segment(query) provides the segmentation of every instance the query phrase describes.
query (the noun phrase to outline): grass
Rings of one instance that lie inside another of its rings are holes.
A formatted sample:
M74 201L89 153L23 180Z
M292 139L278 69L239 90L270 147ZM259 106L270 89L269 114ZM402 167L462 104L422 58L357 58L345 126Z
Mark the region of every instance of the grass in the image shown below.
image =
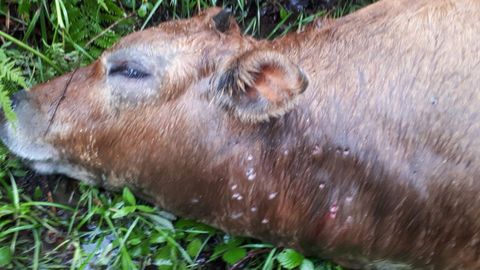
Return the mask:
M94 187L83 185L61 176L44 177L36 175L23 167L4 147L0 147L0 269L257 269L261 270L280 269L343 269L332 263L305 257L294 250L279 248L255 240L227 235L206 225L176 217L139 200L127 189L119 193L111 193ZM92 61L121 37L135 30L139 30L166 20L188 17L209 6L222 4L231 8L245 33L259 37L273 38L291 31L297 31L317 17L328 15L338 18L372 1L339 1L332 9L323 9L320 4L306 6L302 12L292 11L287 1L258 1L234 0L221 2L200 0L175 0L139 1L89 0L83 1L47 0L29 1L21 0L10 3L0 2L0 38L3 43L0 48L0 100L4 111L11 121L15 121L10 110L8 96L18 88L37 84Z

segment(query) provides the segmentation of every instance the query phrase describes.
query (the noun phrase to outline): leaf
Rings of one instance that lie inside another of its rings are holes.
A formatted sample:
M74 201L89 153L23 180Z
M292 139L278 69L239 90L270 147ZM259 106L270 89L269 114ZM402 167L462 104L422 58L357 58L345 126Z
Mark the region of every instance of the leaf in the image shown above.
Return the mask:
M43 193L40 187L39 186L35 186L37 187L35 188L33 196L34 200L40 200L42 198L43 194Z
M157 225L163 228L168 228L166 229L174 230L174 227L171 221L159 215L154 214L150 214L144 213L143 216L147 217L153 222Z
M13 122L15 125L16 116L11 106L11 101L9 97L8 97L10 93L14 92L18 86L24 88L28 88L22 74L22 72L19 68L15 67L15 61L13 61L7 56L2 48L0 48L0 105L3 110L5 118L10 122Z
M213 259L218 257L223 253L227 251L227 250L232 248L227 245L228 244L223 243L215 245L214 250L214 252L211 257Z
M265 260L263 265L262 270L271 270L273 267L274 256L276 253L277 249L275 248L274 248L269 252L269 254Z
M246 256L247 252L246 249L238 247L236 247L231 249L230 249L225 252L222 257L222 259L226 262L230 264L234 264L239 261Z
M134 206L136 205L136 201L135 197L132 192L127 188L129 187L124 187L123 192L123 200L130 205Z
M146 16L148 7L146 4L142 4L138 10L137 12L138 16L142 18Z
M173 220L172 221L176 219L176 217L172 214L168 212L164 211L158 211L157 214L162 217L169 220Z
M17 10L20 16L27 18L29 15L29 13L31 5L31 1L22 0L24 1L19 1L18 8Z
M5 118L10 122L15 123L16 119L16 115L11 106L11 101L7 95L5 90L4 87L0 81L0 106L2 107Z
M60 2L62 1L60 0L55 0L56 15L57 21L58 24L60 28L64 29L65 27L65 25L62 19L61 6Z
M128 252L122 250L121 256L122 270L132 270L137 269L137 268L133 262Z
M154 258L153 263L155 265L159 267L159 269L171 269L174 263L172 259L176 260L176 258L172 256L173 252L172 247L168 246L164 246L158 250Z
M172 266L173 264L171 260L169 259L156 259L154 263L155 265L160 266Z
M181 219L175 223L175 227L178 229L182 229L189 233L194 234L213 234L217 231L214 228L205 224L190 220L182 219Z
M237 247L241 245L244 241L244 239L240 237L234 237L227 235L224 238L225 243L230 247Z
M145 205L137 205L137 210L141 212L150 213L152 213L156 211L157 210L153 207Z
M134 246L139 244L143 242L142 241L140 238L134 238L132 239L131 239L127 242L129 246L130 245L134 245Z
M12 259L12 254L10 248L6 246L2 247L0 247L0 267L2 267L6 266L11 263Z
M288 15L289 17L289 13L285 8L281 7L280 12L280 18L283 19L287 17Z
M6 204L8 205L4 205L0 207L0 217L13 214L15 213L15 208L10 205ZM0 228L1 230L1 225Z
M214 252L211 256L211 259L215 259L219 257L220 257L220 255L230 250L238 247L242 244L244 240L242 238L236 237L231 237L227 235L224 238L225 243L217 244L214 248Z
M287 269L293 269L301 265L304 259L304 256L296 251L292 249L284 249L277 257L277 259L281 266L282 266Z
M117 219L129 215L127 214L133 213L136 209L136 207L134 206L128 206L120 209L116 212L114 213L112 217L113 219Z
M3 58L5 59L0 59L1 60L0 73L0 79L12 82L22 87L23 88L28 88L26 83L23 77L22 72L18 67L15 67L15 62L10 60L10 58Z
M188 254L192 257L196 257L197 255L200 251L202 247L202 242L200 239L196 238L188 244L186 250Z
M149 242L152 244L164 243L168 240L166 238L163 234L157 233L153 234L149 239Z
M315 268L313 263L311 263L313 262L307 259L304 259L301 265L300 266L300 270L314 270Z
M104 0L97 0L98 5L102 7L104 10L108 12L109 11L107 6L106 5Z

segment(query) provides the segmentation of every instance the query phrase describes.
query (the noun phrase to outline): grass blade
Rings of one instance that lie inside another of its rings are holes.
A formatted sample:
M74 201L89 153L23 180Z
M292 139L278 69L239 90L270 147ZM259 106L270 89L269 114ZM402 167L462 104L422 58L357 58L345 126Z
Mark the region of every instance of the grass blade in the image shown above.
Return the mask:
M34 229L33 232L35 246L34 250L34 254L33 261L32 270L36 270L39 269L39 265L40 249L41 245L39 233L37 229Z
M164 0L159 0L152 9L149 14L145 21L141 27L140 30L144 30L144 29L153 16L156 11L162 3L163 1Z

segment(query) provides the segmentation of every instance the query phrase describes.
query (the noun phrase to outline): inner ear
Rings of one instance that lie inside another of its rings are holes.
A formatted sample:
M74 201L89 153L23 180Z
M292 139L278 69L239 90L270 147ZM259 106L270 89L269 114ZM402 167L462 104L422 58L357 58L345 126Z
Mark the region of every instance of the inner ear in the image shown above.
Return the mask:
M266 98L269 102L277 104L282 102L286 99L295 94L291 91L296 89L291 89L291 85L285 80L289 77L285 72L287 71L278 66L272 66L266 65L261 67L259 71L255 71L253 82L249 85L246 86L246 91L247 95L253 99L257 99L260 97Z
M251 122L267 121L274 117L280 117L292 109L298 99L298 96L307 88L308 82L306 77L297 65L280 53L268 50L255 49L242 55L230 63L224 70L220 72L214 92L214 100L244 121Z

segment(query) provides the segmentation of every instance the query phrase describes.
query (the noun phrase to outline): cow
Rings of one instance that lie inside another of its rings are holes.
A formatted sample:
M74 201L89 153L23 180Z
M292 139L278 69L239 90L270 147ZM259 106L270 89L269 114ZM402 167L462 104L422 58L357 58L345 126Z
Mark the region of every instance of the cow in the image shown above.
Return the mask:
M11 151L40 173L58 173L112 190L128 187L137 195L175 214L204 222L232 234L253 237L282 246L294 248L308 255L331 259L351 269L480 269L480 0L382 0L343 18L317 21L302 31L272 40L260 40L244 35L233 18L221 8L210 8L190 19L169 21L125 37L91 64L28 90L16 93L11 100L19 122L14 124L1 120L0 136Z

